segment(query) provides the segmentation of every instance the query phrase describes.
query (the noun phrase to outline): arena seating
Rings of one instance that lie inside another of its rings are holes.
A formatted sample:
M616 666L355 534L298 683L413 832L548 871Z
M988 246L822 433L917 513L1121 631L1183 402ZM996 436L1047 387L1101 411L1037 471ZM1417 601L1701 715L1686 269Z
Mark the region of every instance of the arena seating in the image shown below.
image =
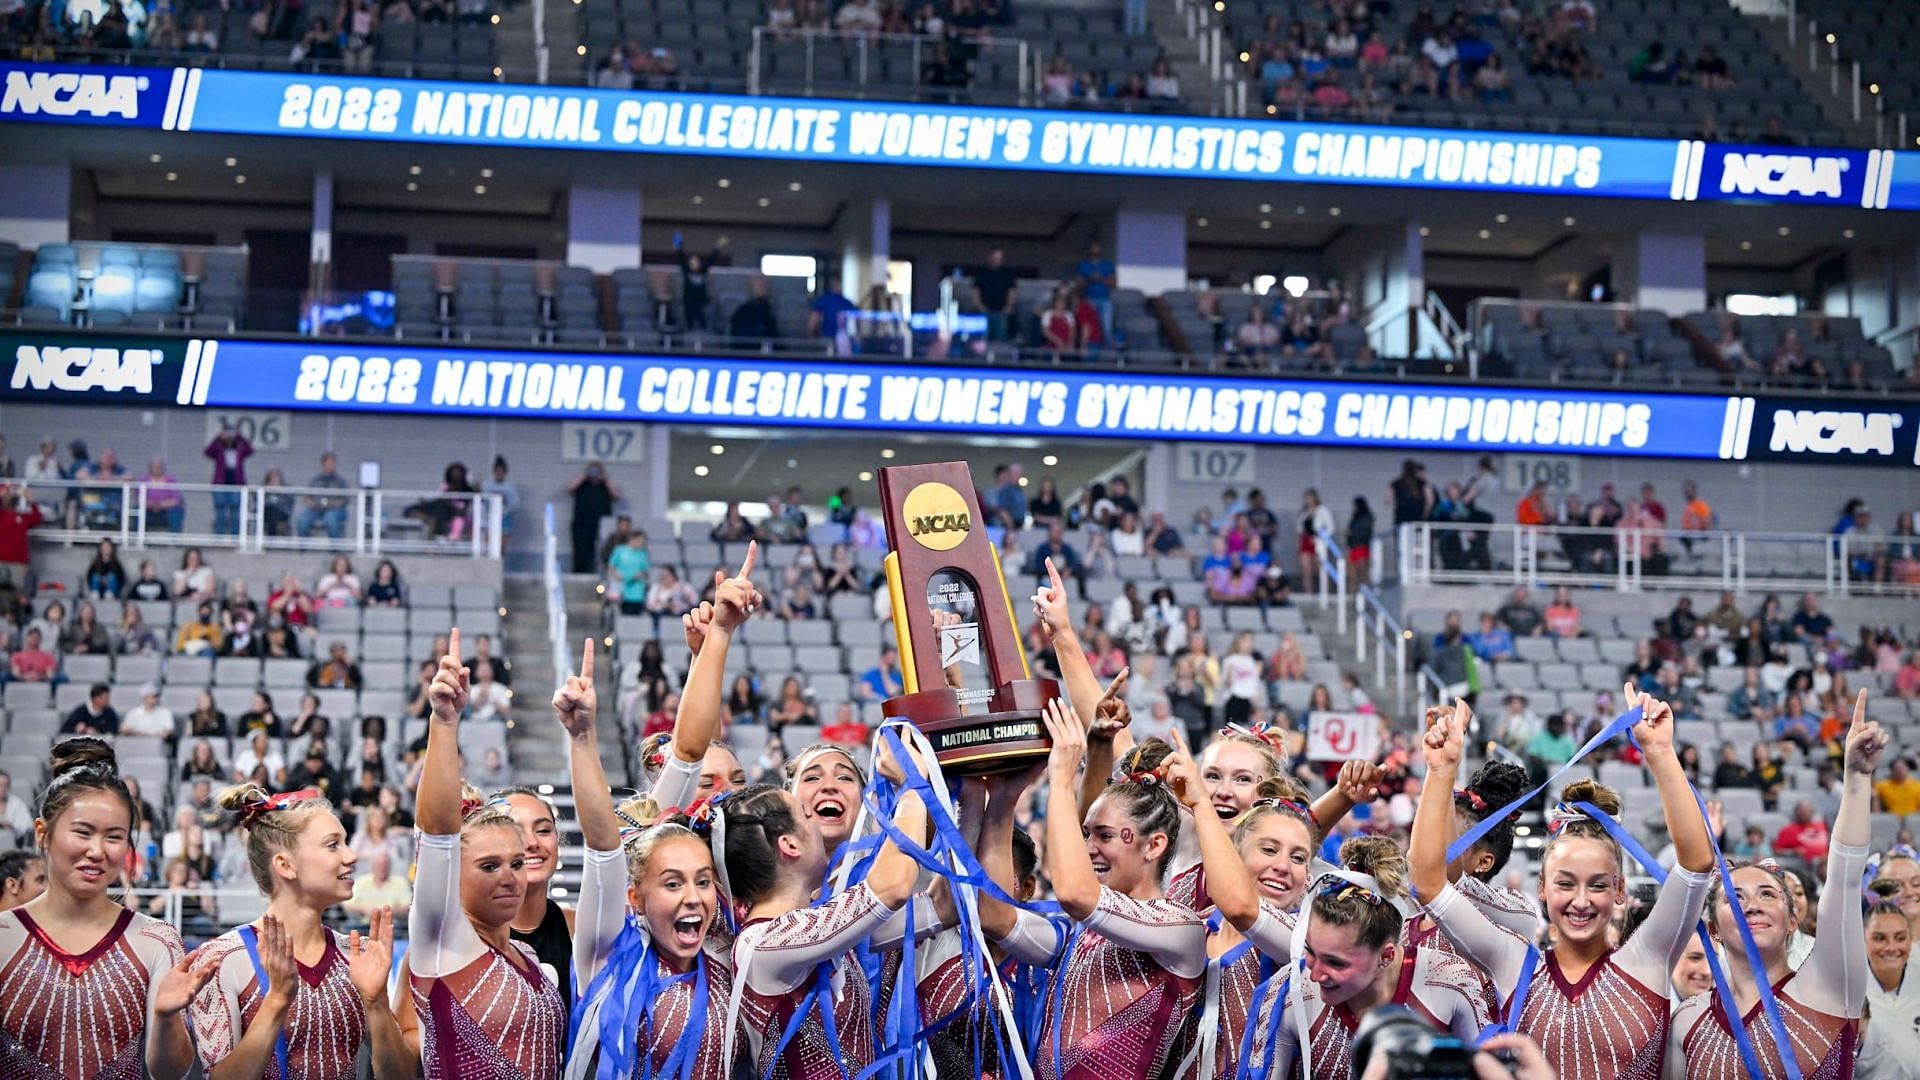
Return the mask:
M245 283L246 252L244 248L200 248L165 245L79 243L43 245L34 251L20 306L21 322L38 325L69 323L105 328L129 327L197 329L229 329L241 318ZM0 262L10 267L14 261L0 248ZM9 281L3 295L12 295Z
M1920 88L1908 74L1908 60L1920 46L1920 13L1903 0L1800 0L1795 9L1800 19L1812 22L1822 34L1833 33L1840 63L1858 61L1862 66L1863 82L1879 86L1880 105L1869 101L1869 108L1883 108L1890 113L1920 111Z

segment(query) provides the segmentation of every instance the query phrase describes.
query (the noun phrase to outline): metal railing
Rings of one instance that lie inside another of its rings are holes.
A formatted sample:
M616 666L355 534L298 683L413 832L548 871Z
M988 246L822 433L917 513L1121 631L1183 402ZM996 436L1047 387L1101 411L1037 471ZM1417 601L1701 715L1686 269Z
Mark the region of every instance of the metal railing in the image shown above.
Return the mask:
M1347 606L1346 599L1349 589L1350 565L1347 554L1331 532L1323 529L1318 532L1315 539L1317 572L1316 594L1320 608L1324 610L1331 604L1336 613L1336 625L1339 632L1345 633L1347 628Z
M1597 528L1427 521L1400 526L1402 582L1409 585L1449 584L1598 586L1624 592L1697 589L1706 586L1742 592L1752 587L1820 592L1832 596L1867 595L1905 596L1920 593L1920 536L1771 532L1700 531L1644 528Z
M35 481L26 487L26 499L40 508L47 522L33 530L34 538L84 544L112 538L121 548L206 547L251 552L307 550L372 555L414 553L500 559L503 540L503 499L495 494L375 488L328 488L194 484L141 478L106 482L81 480Z
M571 653L566 601L560 559L555 509L553 503L546 503L544 509L543 587L546 593L552 660L556 681L564 679L575 670Z
M1371 586L1361 585L1354 594L1356 628L1355 637L1355 658L1364 666L1371 652L1373 658L1375 687L1384 686L1388 683L1389 653L1392 657L1392 678L1396 699L1396 709L1404 710L1406 703L1408 676L1407 650L1411 635L1394 616Z
M1430 665L1422 663L1417 674L1416 689L1416 709L1414 714L1416 725L1422 722L1427 709L1432 706L1445 703L1448 698L1448 686Z
M961 48L972 55L955 56L943 35L851 32L813 28L778 28L759 26L753 28L747 80L748 94L800 92L810 97L824 88L828 92L882 88L892 96L907 88L917 88L920 95L951 100L971 100L978 89L990 93L999 87L979 85L976 76L979 64L1010 63L1016 73L1016 101L1023 105L1032 104L1033 70L1032 52L1026 39L1006 37L981 37L969 41ZM779 46L799 42L803 59L797 88L790 73L766 68ZM931 82L927 77L933 63L960 65L964 79L954 84ZM851 61L852 69L844 74L833 70L843 60ZM905 63L904 78L896 67ZM832 66L822 72L823 60Z
M1804 39L1807 70L1817 78L1825 71L1827 93L1839 101L1856 124L1865 123L1870 113L1875 144L1884 147L1913 149L1909 139L1909 113L1887 109L1885 96L1878 92L1878 84L1864 78L1861 62L1842 58L1839 34L1822 28L1815 18L1801 18L1795 0L1786 0L1782 7L1772 12L1761 12L1783 18L1790 48L1797 48ZM1907 74L1889 72L1885 78L1902 80Z

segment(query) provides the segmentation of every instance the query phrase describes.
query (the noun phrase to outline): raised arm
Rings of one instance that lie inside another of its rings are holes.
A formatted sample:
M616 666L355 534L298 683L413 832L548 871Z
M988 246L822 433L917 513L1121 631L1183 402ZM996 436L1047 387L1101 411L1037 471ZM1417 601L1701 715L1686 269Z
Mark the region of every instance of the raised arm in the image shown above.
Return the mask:
M1662 802L1668 831L1675 847L1677 866L1695 874L1704 874L1715 866L1712 842L1674 745L1674 718L1670 705L1643 693L1629 683L1625 686L1623 699L1630 709L1637 705L1643 709L1642 719L1633 729L1634 737L1641 749L1648 769L1653 776Z
M1189 810L1206 876L1207 892L1221 915L1243 933L1251 929L1261 914L1261 904L1254 880L1237 851L1226 825L1212 809L1197 767L1187 748L1184 737L1175 729L1175 750L1167 762L1169 784L1177 799Z
M1452 708L1433 706L1426 711L1422 750L1427 769L1415 815L1409 845L1410 881L1416 898L1429 904L1448 883L1446 851L1453 838L1453 792L1457 785L1464 744L1464 731L1473 714L1462 698Z
M1085 766L1080 783L1078 812L1083 816L1103 791L1116 763L1133 745L1130 729L1130 710L1122 695L1130 674L1130 667L1121 670L1097 701L1088 727Z
M551 700L555 716L568 739L571 783L586 853L583 860L580 898L574 926L573 959L582 987L597 974L624 925L626 912L626 859L597 741L597 694L593 683L595 644L591 637L584 640L580 673L567 678Z
M1049 557L1044 563L1049 583L1035 593L1034 606L1043 628L1054 646L1057 664L1074 710L1082 718L1094 718L1102 691L1072 624L1068 595L1061 575Z
M1355 806L1371 803L1377 799L1384 774L1379 765L1370 761L1349 761L1342 765L1335 785L1312 803L1311 812L1318 831L1324 834L1351 812Z
M919 878L919 864L889 839L881 848L868 872L865 883L888 909L898 910L913 893ZM904 791L896 804L892 821L897 830L920 845L926 844L927 814L919 794L909 789ZM883 740L876 752L875 770L898 781L904 777L893 763L891 750ZM924 776L925 765L909 750Z
M1101 885L1091 864L1079 816L1062 797L1075 789L1077 771L1086 748L1085 730L1072 708L1057 701L1049 702L1044 718L1052 743L1047 764L1051 796L1046 821L1046 859L1056 898L1065 912L1078 922L1091 917L1100 899Z
M674 724L668 770L656 787L656 800L664 806L684 807L691 799L693 788L685 780L690 775L697 786L698 767L711 745L720 738L726 721L725 695L726 661L732 636L765 601L749 580L757 558L757 543L750 542L738 576L725 578L715 570L715 599L682 618L693 658Z
M457 739L460 717L467 706L470 692L470 673L461 663L460 630L455 627L450 630L448 653L440 658L439 668L429 689L430 713L429 738L416 800L416 823L422 833L434 836L457 836L461 828L461 782Z
M981 835L976 849L982 869L1003 890L1013 896L1017 883L1012 853L1012 838L1018 807L1026 792L1045 773L1045 762L1033 768L1016 773L999 773L966 782L984 788L987 802L981 817ZM998 941L1011 935L1017 923L1019 910L992 897L983 890L977 894L982 930L989 939Z
M1819 910L1823 933L1817 937L1814 950L1803 966L1808 1006L1850 1017L1860 1017L1870 976L1866 965L1863 911L1856 884L1862 879L1871 838L1869 810L1873 777L1890 740L1879 724L1866 719L1866 689L1857 694L1852 722L1847 734L1841 804L1836 816Z

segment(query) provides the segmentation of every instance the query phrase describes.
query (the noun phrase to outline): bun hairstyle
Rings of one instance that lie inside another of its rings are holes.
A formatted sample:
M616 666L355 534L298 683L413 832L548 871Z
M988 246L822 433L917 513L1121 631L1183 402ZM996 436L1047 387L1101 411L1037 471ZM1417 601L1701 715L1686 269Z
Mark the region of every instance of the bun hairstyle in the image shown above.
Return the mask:
M770 784L757 784L730 793L714 812L724 817L724 852L716 852L716 857L724 860L727 883L735 901L751 905L768 895L776 885L779 872L778 837L798 833L799 825L786 789Z
M1299 782L1290 776L1279 776L1262 781L1256 788L1255 803L1234 823L1233 836L1236 845L1245 839L1259 822L1269 815L1277 814L1301 822L1307 829L1310 839L1317 843L1321 838L1322 830L1313 815L1309 794Z
M1222 730L1202 751L1198 763L1203 769L1222 746L1238 744L1251 748L1262 758L1267 778L1279 778L1286 775L1288 753L1284 734L1278 730L1262 725L1249 731L1230 728Z
M504 826L520 832L519 824L512 818L509 805L504 797L489 798L473 785L463 781L461 787L461 813L462 819L461 834L463 838L480 828L496 826Z
M1325 878L1318 884L1311 915L1316 924L1356 927L1356 942L1363 947L1376 950L1398 939L1404 920L1395 902L1407 897L1408 865L1406 855L1389 837L1363 836L1348 840L1339 851L1344 869L1373 877L1379 888L1375 892L1340 878Z
M1173 751L1169 744L1157 738L1150 738L1138 744L1119 759L1105 796L1120 799L1142 837L1164 832L1168 841L1155 867L1156 876L1163 877L1178 843L1179 833L1178 804L1165 782L1160 770Z
M1623 804L1619 793L1589 777L1569 783L1561 793L1559 805L1549 812L1548 821L1549 841L1543 857L1543 867L1561 841L1571 838L1586 838L1602 843L1611 853L1616 864L1624 868L1624 853L1617 841L1594 819L1574 806L1584 801L1615 819L1622 813Z
M1478 823L1523 797L1529 789L1529 779L1525 768L1511 762L1494 760L1486 762L1471 777L1465 788L1454 793L1455 811L1468 821ZM1494 861L1490 867L1474 875L1483 881L1488 881L1503 870L1510 858L1515 836L1514 817L1510 815L1476 841L1474 849L1491 855Z
M41 795L38 816L49 828L69 805L85 793L98 791L116 795L127 809L130 828L137 823L138 813L134 799L118 771L116 754L110 744L97 737L79 736L55 743L50 752L47 774L49 779Z
M333 805L315 790L276 796L258 784L247 783L225 788L217 798L217 805L223 810L236 815L244 834L249 870L261 892L271 897L277 880L272 871L272 859L277 854L292 850L311 815L318 812L334 814Z
M657 781L666 763L666 757L672 738L671 732L662 732L645 738L639 746L639 759L643 775L650 784Z

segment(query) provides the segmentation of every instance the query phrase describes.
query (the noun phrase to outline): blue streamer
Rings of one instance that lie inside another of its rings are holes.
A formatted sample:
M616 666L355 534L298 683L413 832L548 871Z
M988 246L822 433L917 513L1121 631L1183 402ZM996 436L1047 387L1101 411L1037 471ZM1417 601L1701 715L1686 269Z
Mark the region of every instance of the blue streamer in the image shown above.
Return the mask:
M261 962L257 948L257 933L250 924L241 927L239 933L256 977L259 991L263 998L271 991L270 981ZM291 1077L288 1060L289 1056L284 1021L282 1029L276 1036L274 1050L280 1078L286 1080Z
M678 1080L690 1080L705 1026L710 1021L707 959L704 951L697 955L694 970L661 978L661 961L635 915L629 914L603 967L573 1005L567 1056L590 1051L579 1043L588 1004L604 995L597 1029L592 1038L600 1053L595 1072L596 1080L628 1080L636 1076L652 1080L654 1009L670 989L690 980L693 984L693 999L687 1021L660 1074Z
M1630 732L1642 720L1642 709L1637 706L1621 714L1595 735L1541 785L1486 817L1465 832L1447 848L1446 863L1452 864L1475 845L1479 840L1522 807L1556 784L1586 757L1622 733Z
M1255 993L1248 1023L1242 1037L1240 1056L1235 1075L1237 1080L1267 1080L1272 1068L1276 1047L1286 1015L1289 979L1294 971L1291 967L1278 972L1260 984ZM1260 1058L1256 1067L1253 1056L1253 1040L1259 1004L1270 999L1273 1003L1264 1022L1266 1030L1265 1052ZM1304 961L1296 961L1295 965L1304 970Z

